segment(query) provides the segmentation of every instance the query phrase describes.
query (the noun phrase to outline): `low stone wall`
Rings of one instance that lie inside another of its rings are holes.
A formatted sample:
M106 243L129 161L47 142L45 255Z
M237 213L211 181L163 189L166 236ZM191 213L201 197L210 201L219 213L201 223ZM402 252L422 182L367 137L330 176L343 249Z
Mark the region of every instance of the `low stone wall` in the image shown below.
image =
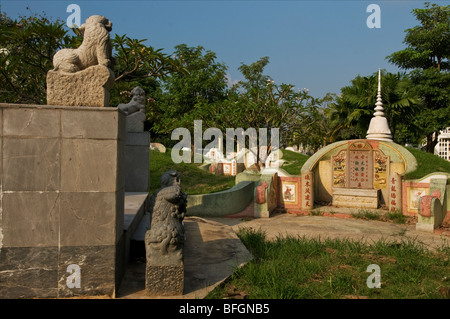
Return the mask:
M420 179L406 180L402 182L402 206L403 214L411 216L417 216L419 207L418 204L418 199L422 196L427 195L431 195L430 189L431 183L433 179L440 180L447 180L446 190L445 194L442 194L442 199L444 210L446 213L446 217L445 221L450 222L450 200L448 200L450 195L450 173L436 172L427 175Z
M127 132L125 140L125 192L149 192L149 187L150 170L149 167L149 156L150 132Z
M246 208L254 199L254 188L255 186L253 181L245 181L237 184L229 190L213 193L197 195L188 195L187 214L188 216L215 217L222 217L240 212Z

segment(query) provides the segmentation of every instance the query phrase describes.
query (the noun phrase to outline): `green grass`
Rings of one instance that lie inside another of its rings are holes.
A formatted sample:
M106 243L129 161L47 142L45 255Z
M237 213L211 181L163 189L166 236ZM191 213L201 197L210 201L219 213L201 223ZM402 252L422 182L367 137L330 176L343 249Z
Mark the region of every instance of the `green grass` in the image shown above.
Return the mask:
M199 164L183 163L175 164L171 158L171 149L167 149L166 153L161 153L157 151L150 150L150 194L151 194L160 187L160 178L163 173L170 170L176 170L181 173L182 187L183 191L189 195L209 193L216 192L228 189L235 185L235 177L231 176L215 175L203 170L199 168Z
M403 224L407 223L408 219L407 217L403 215L401 211L397 210L393 212L389 212L385 213L376 212L369 210L361 209L356 212L354 212L350 215L354 218L370 220L391 221L399 224Z
M381 214L368 210L364 210L360 209L362 210L358 210L358 212L350 214L352 215L352 217L361 219L376 220L381 220Z
M282 166L282 170L283 169L290 174L295 175L300 175L301 173L301 169L304 164L309 158L309 156L283 149L283 151L282 149L283 155L282 160L284 160L287 162Z
M436 172L441 172L450 173L450 162L445 160L441 158L436 155L421 151L417 149L409 147L406 147L415 157L417 161L417 169L414 171L409 173L404 176L405 179L416 179L421 178L431 173Z
M307 239L303 237L284 237L268 241L264 232L251 229L242 229L238 235L255 258L241 268L237 268L227 282L215 288L207 297L212 299L227 298L238 296L250 299L314 299L369 298L399 299L406 298L429 298L436 299L449 298L450 284L450 247L442 247L434 253L413 241L391 243L381 240L372 244L342 239ZM367 279L372 273L367 271L367 267L372 264L380 266L381 288L368 288Z
M150 149L150 194L159 188L161 175L168 170L178 170L181 174L183 191L190 195L209 193L221 191L231 188L235 185L235 176L214 175L199 168L200 164L190 163L184 163L174 164L171 158L171 149L167 148L166 153L161 153ZM301 168L309 157L304 155L289 151L283 150L283 157L288 163L282 168L291 174L300 174Z
M403 224L407 222L407 217L399 210L397 210L393 212L388 212L385 216L387 219L399 224Z

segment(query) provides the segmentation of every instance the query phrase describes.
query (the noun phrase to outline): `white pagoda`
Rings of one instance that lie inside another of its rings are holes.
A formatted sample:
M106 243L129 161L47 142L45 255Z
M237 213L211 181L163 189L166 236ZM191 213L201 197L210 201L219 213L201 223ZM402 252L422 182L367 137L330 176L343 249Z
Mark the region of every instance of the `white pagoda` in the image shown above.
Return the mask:
M393 142L391 132L387 120L384 116L384 109L382 105L381 88L381 69L379 69L378 78L378 92L374 116L370 122L369 128L367 132L366 138L373 140L381 140L391 142Z

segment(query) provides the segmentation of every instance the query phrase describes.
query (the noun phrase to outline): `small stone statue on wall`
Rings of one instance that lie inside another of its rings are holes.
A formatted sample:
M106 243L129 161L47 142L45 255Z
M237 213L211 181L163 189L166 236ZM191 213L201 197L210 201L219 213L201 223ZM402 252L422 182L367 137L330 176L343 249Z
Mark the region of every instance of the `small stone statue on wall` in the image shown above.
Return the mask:
M135 87L131 92L132 99L129 103L125 104L119 104L118 107L120 109L127 115L130 115L139 111L144 112L145 112L145 92L142 88L138 87Z
M129 103L123 104L119 104L118 108L124 112L127 116L126 124L127 132L144 132L144 123L146 119L145 110L145 91L139 87L135 87L131 92L132 99Z
M146 233L145 238L146 256L147 260L146 269L146 290L148 295L178 295L183 294L184 270L183 254L184 248L184 227L182 223L185 215L187 202L187 196L181 189L181 182L179 173L175 171L170 171L163 174L161 178L161 188L156 191L149 200L149 205L151 216L151 227Z

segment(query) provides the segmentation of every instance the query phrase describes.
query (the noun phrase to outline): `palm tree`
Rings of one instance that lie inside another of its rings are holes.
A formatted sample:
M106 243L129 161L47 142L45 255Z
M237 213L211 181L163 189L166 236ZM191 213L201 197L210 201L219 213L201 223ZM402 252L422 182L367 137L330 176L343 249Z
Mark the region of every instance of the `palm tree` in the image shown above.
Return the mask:
M336 126L340 127L340 132L344 138L365 138L370 121L373 115L377 94L378 85L377 72L372 75L363 77L359 75L351 81L351 85L341 88L341 94L331 106L333 110L332 119ZM395 133L399 125L405 125L418 109L420 101L414 90L411 89L412 85L408 76L406 73L397 73L395 74L382 71L381 82L381 89L384 109L392 134L395 141Z

